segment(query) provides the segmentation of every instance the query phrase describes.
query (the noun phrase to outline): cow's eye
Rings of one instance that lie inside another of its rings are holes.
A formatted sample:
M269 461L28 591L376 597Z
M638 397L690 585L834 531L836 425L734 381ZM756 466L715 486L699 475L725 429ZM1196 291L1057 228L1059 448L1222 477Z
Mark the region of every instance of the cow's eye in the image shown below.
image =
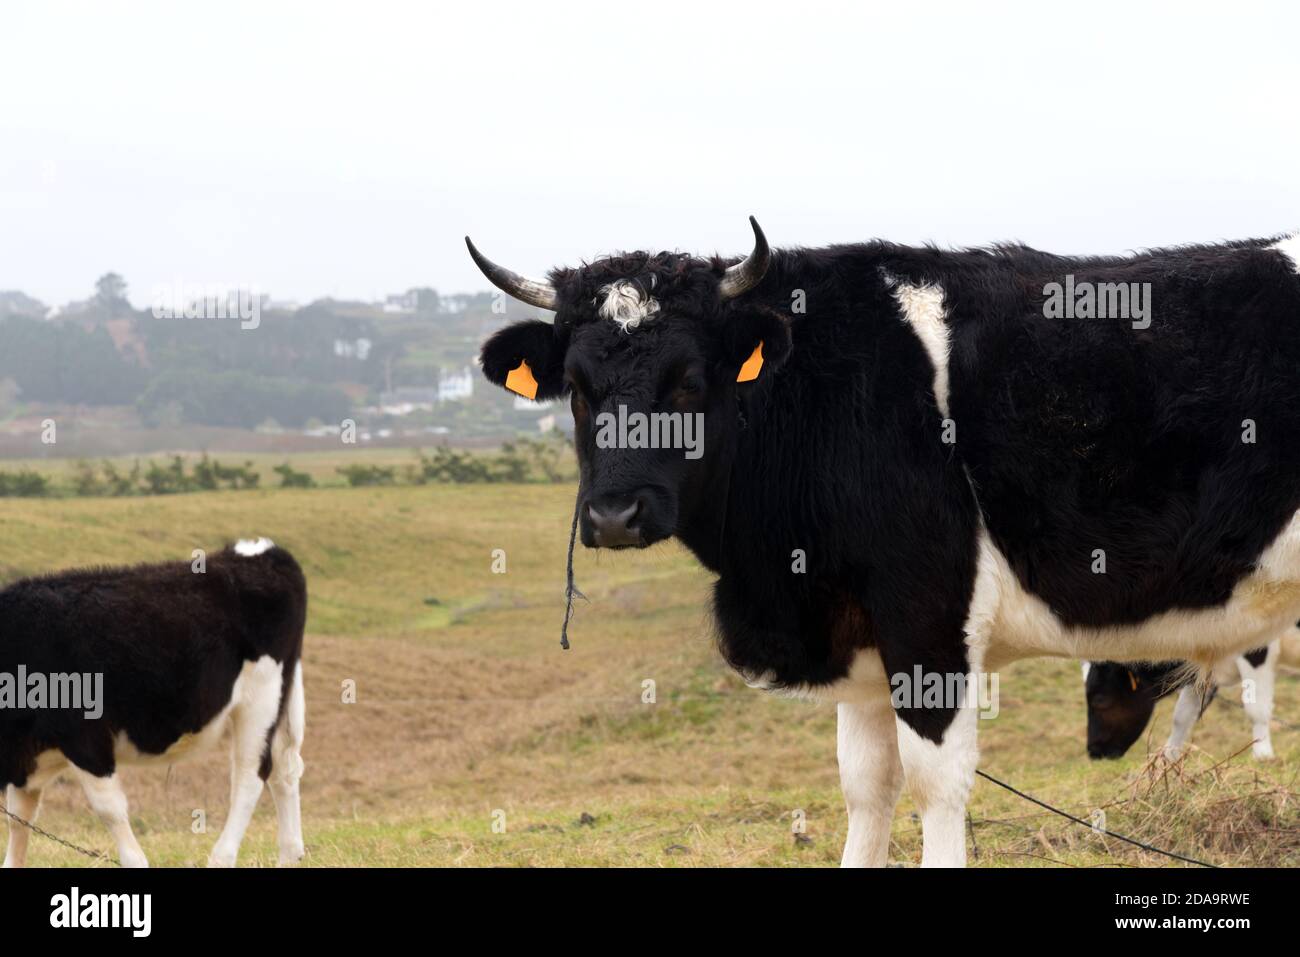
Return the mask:
M572 412L576 416L581 412L586 413L588 406L587 402L580 388L574 379L570 377L567 380L567 385L570 391Z
M703 391L704 387L703 379L697 375L691 374L684 377L679 383L676 390L678 394L684 397L689 397L697 395Z

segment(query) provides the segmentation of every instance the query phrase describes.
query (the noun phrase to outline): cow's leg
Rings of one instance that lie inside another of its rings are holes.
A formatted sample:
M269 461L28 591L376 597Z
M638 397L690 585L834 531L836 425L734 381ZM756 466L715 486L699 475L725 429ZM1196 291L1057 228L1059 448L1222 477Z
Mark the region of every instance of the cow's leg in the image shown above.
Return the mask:
M42 794L40 789L19 788L13 785L9 785L6 792L6 806L9 812L34 824L39 811ZM9 817L8 824L8 843L3 868L20 868L25 866L30 829Z
M842 867L884 867L887 863L892 819L903 781L893 709L886 688L880 695L864 703L842 702L838 704L837 744L840 778L848 812L849 828L842 859Z
M267 657L246 668L242 676L244 684L240 700L231 713L232 736L231 747L231 797L226 822L209 858L209 867L234 867L243 838L263 789L263 781L260 770L269 735L278 715L282 685L281 666Z
M285 711L274 733L271 750L271 765L268 782L277 809L277 830L280 865L294 864L304 856L304 848L301 823L299 782L303 771L303 764L300 754L305 724L305 701L303 692L301 662L296 667Z
M1271 728L1276 670L1280 652L1280 641L1274 641L1267 647L1265 659L1256 667L1244 656L1237 659L1237 665L1242 681L1242 697L1243 707L1252 725L1253 742L1252 749L1255 758L1263 760L1272 759L1274 755L1271 739Z
M1177 761L1182 755L1194 726L1202 713L1202 693L1196 686L1196 682L1190 682L1180 689L1173 712L1173 721L1171 731L1163 749L1164 756L1171 761Z
M104 776L96 776L77 767L76 773L89 804L106 826L117 845L119 861L123 867L148 867L148 862L130 827L127 798L115 772Z
M949 724L938 743L921 736L900 716L896 723L899 749L908 788L921 814L923 838L922 867L963 867L966 862L965 812L978 761L976 725L979 710L972 706L956 708Z

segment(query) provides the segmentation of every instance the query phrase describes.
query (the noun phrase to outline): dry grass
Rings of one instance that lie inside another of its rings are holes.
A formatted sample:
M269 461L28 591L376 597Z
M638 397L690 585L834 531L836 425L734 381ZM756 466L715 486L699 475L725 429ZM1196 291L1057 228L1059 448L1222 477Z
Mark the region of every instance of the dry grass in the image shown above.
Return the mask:
M678 547L615 555L579 554L578 580L593 602L579 608L569 653L558 649L570 488L482 486L210 493L155 499L0 502L0 572L7 576L79 564L188 557L191 548L262 533L293 549L308 573L311 597L306 656L308 713L304 810L311 865L499 865L798 866L836 863L846 824L835 770L834 709L751 692L723 667L712 647L704 612L710 578ZM1076 663L1044 660L1015 664L1001 676L1001 715L981 724L982 768L1084 819L1103 807L1110 830L1221 864L1300 864L1300 811L1295 794L1300 758L1300 678L1290 670L1278 684L1277 762L1262 767L1238 751L1249 744L1249 726L1235 704L1217 703L1195 732L1198 751L1171 768L1146 760L1168 731L1170 703L1163 703L1147 739L1121 762L1088 762L1083 752L1083 702ZM980 780L972 799L973 864L1001 866L1161 865L1173 863L1060 819ZM157 865L202 864L226 810L224 756L214 755L169 769L131 768L124 773L141 844ZM104 851L110 843L71 783L52 786L41 821L52 830ZM907 865L920 860L920 828L905 798L895 819L891 860ZM241 863L274 863L274 827L268 799L250 828ZM82 864L83 859L38 839L31 850L35 864ZM493 548L507 550L508 574L491 573ZM344 705L339 689L346 678L356 681L358 701ZM193 811L207 814L208 833L192 833ZM655 681L656 703L641 700L646 679ZM791 833L796 811L807 821L805 835Z

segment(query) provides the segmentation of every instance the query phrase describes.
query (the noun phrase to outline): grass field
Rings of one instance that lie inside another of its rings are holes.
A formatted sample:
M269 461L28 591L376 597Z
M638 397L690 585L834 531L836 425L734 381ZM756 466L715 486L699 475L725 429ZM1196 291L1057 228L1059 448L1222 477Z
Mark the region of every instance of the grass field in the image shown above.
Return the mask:
M829 865L837 862L846 825L835 765L834 709L770 696L748 689L719 662L705 614L709 577L676 545L619 555L579 551L576 580L592 601L578 608L568 653L559 649L565 551L573 498L570 487L482 485L226 492L129 499L0 500L0 579L76 565L178 559L241 537L267 535L294 552L309 577L310 609L305 659L308 712L303 800L309 865L646 865L650 866ZM1277 690L1276 761L1262 766L1249 758L1249 727L1236 704L1219 700L1198 727L1191 756L1173 769L1146 760L1168 730L1171 704L1163 703L1146 738L1121 762L1089 763L1083 751L1083 703L1077 662L1043 660L1016 664L1001 675L1000 715L981 726L982 768L1082 817L1105 807L1108 828L1214 863L1300 865L1300 675L1286 671ZM227 775L224 753L171 767L125 769L136 833L155 866L203 864L226 812ZM973 865L1162 865L1167 861L1057 818L981 780L970 802ZM110 840L69 780L49 788L40 823L70 840L111 853ZM275 861L274 814L265 796L240 854L243 865L271 865ZM920 859L920 828L906 797L895 818L891 861L909 866ZM34 837L32 865L81 865L86 859ZM506 574L493 574L493 549L505 550ZM195 810L207 814L207 833L192 833ZM357 702L343 704L341 688L354 680ZM655 682L655 704L642 702L645 681ZM796 813L806 821L805 834L791 832Z

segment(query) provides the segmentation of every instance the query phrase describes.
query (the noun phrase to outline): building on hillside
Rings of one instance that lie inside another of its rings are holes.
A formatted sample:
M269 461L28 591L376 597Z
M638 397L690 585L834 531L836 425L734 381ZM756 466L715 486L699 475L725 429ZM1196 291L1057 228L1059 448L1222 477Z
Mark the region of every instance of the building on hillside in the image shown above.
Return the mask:
M379 411L386 415L405 416L417 411L431 411L438 400L438 392L437 388L404 386L379 394Z
M401 294L388 295L382 307L384 313L393 314L413 314L417 311L419 303L418 298L418 291L413 289Z
M440 304L440 311L447 314L456 314L464 312L472 302L473 296L463 294L453 294L441 297Z
M438 402L462 401L471 398L473 394L473 374L467 366L458 372L444 370L440 372L438 387Z
M354 358L364 362L367 358L373 345L369 338L362 337L354 340L335 339L334 344L334 354L341 358Z

